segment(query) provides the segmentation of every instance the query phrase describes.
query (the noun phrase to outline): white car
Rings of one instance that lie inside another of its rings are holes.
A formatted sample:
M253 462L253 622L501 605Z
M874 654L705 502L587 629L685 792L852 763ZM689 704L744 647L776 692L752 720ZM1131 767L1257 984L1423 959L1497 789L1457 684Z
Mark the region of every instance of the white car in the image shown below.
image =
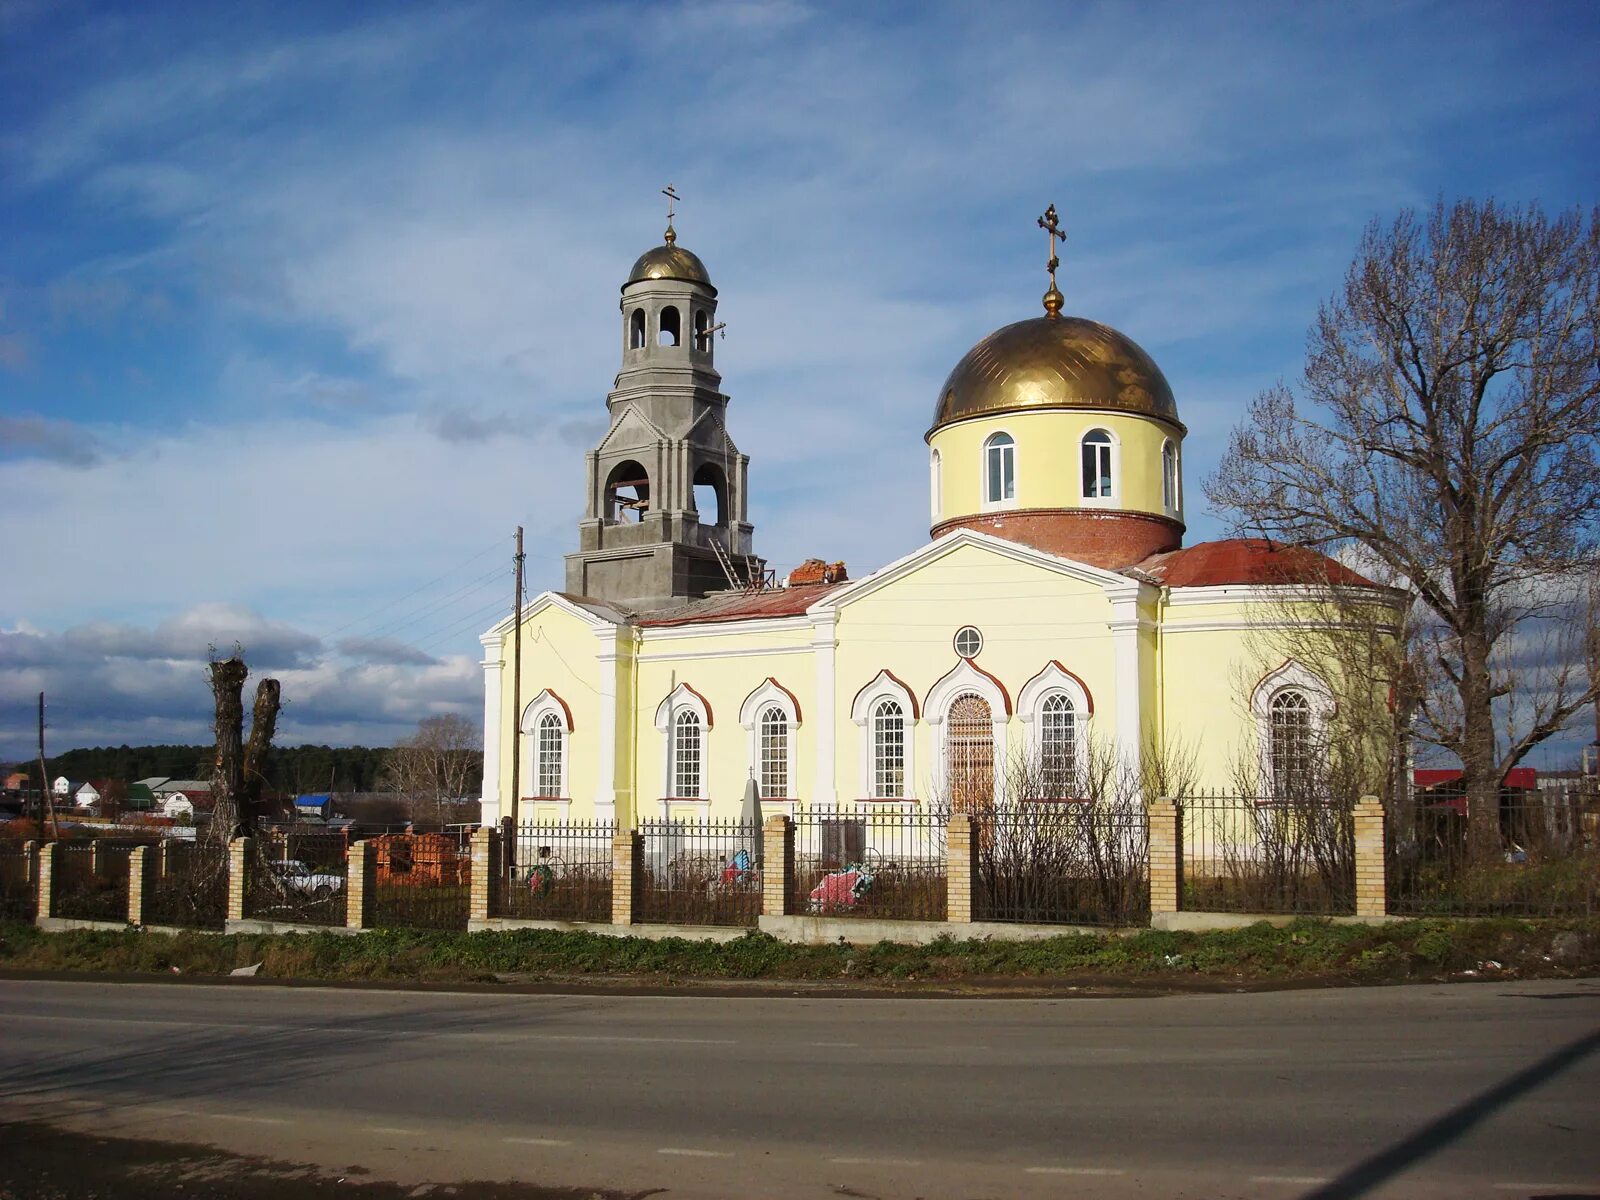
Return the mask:
M342 875L312 870L303 860L281 860L270 864L271 870L284 891L317 898L328 897L342 890L344 882Z

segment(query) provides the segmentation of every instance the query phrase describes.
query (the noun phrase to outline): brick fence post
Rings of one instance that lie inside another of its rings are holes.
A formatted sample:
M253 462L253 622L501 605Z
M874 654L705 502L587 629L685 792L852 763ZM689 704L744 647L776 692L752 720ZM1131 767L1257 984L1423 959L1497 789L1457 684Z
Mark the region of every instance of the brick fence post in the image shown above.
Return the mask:
M131 851L128 861L127 922L133 926L142 926L147 923L146 910L148 899L155 887L159 849L146 846L138 846Z
M643 836L636 831L617 831L612 838L612 903L611 924L616 925L631 925L637 922L637 899L642 879L643 855Z
M1175 913L1181 909L1183 862L1181 807L1173 799L1163 797L1153 802L1148 809L1149 897L1151 916Z
M24 841L22 848L24 859L24 873L26 885L33 894L37 897L38 879L39 842L35 840Z
M350 845L346 885L347 893L345 926L350 929L363 930L374 928L374 896L376 880L376 846L371 840L362 840Z
M768 818L763 825L762 900L762 915L773 916L787 915L794 868L795 843L793 822L789 817L779 814Z
M495 915L495 885L500 872L499 832L486 826L473 831L470 843L469 876L469 919L473 921L486 921Z
M947 829L947 922L967 924L973 922L973 898L976 875L978 839L979 835L978 823L970 814L957 812L950 816Z
M247 876L252 838L240 837L229 841L228 884L226 920L239 921L246 918L246 898Z
M51 841L44 844L39 855L37 877L36 919L44 919L54 915L54 884L57 874L59 842Z
M1387 915L1385 832L1385 814L1381 803L1376 796L1363 796L1355 803L1353 816L1354 832L1355 912L1358 917L1381 917Z

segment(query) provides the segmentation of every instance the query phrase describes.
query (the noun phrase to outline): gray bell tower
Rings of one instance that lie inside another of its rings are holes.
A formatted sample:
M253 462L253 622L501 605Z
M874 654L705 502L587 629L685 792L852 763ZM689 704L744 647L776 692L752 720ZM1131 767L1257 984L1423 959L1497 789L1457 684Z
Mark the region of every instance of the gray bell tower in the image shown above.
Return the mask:
M566 590L638 612L671 608L730 586L723 562L730 561L736 578L759 578L765 563L753 556L746 498L748 457L739 452L724 427L728 400L713 362L717 293L700 258L677 244L670 213L664 243L639 257L621 290L622 367L607 398L611 426L600 444L586 454L586 506L577 553L566 555Z

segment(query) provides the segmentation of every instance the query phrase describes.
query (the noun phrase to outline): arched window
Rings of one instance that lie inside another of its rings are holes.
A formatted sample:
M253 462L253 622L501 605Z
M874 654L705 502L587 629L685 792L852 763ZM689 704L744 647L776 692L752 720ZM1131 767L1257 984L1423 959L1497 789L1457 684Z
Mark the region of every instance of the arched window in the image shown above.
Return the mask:
M872 797L878 799L902 799L905 795L905 751L906 733L904 711L897 701L885 699L874 708L871 722L872 750Z
M629 321L629 349L643 349L646 343L645 316L643 309L636 308L632 311Z
M1113 495L1113 440L1107 431L1100 429L1095 429L1086 434L1082 443L1082 493L1085 499L1110 499Z
M985 498L988 504L1002 504L1015 499L1015 440L1007 433L996 433L984 442Z
M972 811L987 807L994 797L995 738L992 712L988 702L979 695L968 693L956 698L950 705L947 721L946 750L949 794L954 811Z
M1312 769L1312 712L1310 700L1302 690L1288 688L1277 693L1270 702L1269 717L1271 792L1274 798L1285 799L1304 794L1310 782Z
M1162 460L1163 504L1168 511L1175 513L1179 506L1179 486L1177 449L1173 441L1168 440L1163 445Z
M659 320L659 333L658 344L662 346L671 346L675 347L680 344L681 326L681 317L678 309L673 306L666 306L661 310Z
M1048 697L1040 710L1038 740L1041 783L1048 798L1058 799L1070 797L1074 790L1077 769L1076 752L1076 716L1071 700L1067 695L1057 692Z
M700 465L694 474L692 482L693 497L700 525L721 527L726 521L725 505L727 490L726 480L720 468L716 464L707 462Z
M711 339L707 332L709 321L707 313L704 309L696 309L694 316L694 338L693 345L696 350L707 353L711 348Z
M941 472L942 468L940 452L935 450L931 452L930 467L931 519L936 521L941 517L941 491L942 479Z
M552 711L539 718L535 754L536 769L535 778L535 795L541 797L562 797L563 777L564 727L560 718Z
M702 727L699 714L690 708L677 713L674 723L672 745L672 771L673 797L678 798L702 798Z
M776 704L763 709L759 719L759 779L762 798L783 798L789 796L789 719L784 709Z
M642 520L643 514L650 508L650 486L648 474L643 465L634 460L627 460L613 468L608 475L605 490L605 519L611 523Z

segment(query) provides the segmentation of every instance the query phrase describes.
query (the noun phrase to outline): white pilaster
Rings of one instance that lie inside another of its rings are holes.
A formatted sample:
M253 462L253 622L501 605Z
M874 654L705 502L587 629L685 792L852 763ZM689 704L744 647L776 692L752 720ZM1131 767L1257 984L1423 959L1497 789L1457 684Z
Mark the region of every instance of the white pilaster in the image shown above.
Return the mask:
M1115 735L1123 765L1136 776L1142 765L1143 734L1142 721L1142 696L1144 645L1140 635L1149 622L1140 616L1139 603L1145 586L1131 580L1126 586L1108 585L1104 589L1112 607L1112 617L1108 624L1113 638Z
M598 720L596 733L597 780L594 802L594 816L597 821L614 821L616 810L616 766L618 697L616 684L618 663L621 653L619 646L621 629L609 628L595 631L598 642L597 663Z
M481 821L486 827L498 823L502 809L500 766L502 730L507 724L502 709L502 686L504 634L488 633L479 638L484 650L484 660L480 663L484 673L483 778L481 811ZM514 713L511 724L515 724Z
M836 701L836 614L832 612L812 613L814 662L816 694L814 698L812 722L816 753L811 796L804 798L817 805L833 806L837 803L836 780L836 742L837 724Z

